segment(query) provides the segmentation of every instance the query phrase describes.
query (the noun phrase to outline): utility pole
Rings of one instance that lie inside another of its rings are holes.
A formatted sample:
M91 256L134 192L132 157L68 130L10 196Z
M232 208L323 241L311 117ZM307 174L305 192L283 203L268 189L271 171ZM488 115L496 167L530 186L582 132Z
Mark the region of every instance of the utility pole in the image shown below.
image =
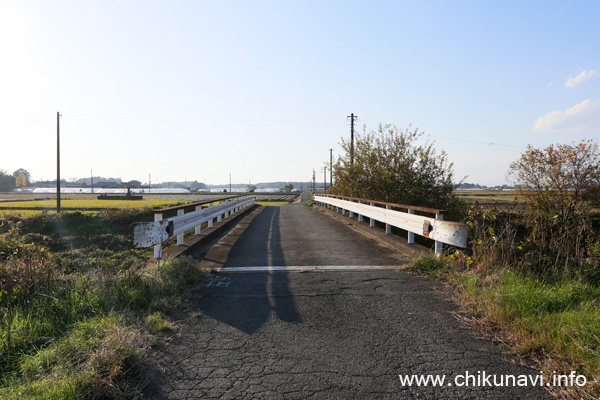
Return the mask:
M332 161L332 153L333 149L330 148L330 180L330 186L331 188L333 184L332 177L332 170L333 166Z
M60 180L60 118L61 116L59 112L57 112L57 205L56 203L57 214L60 214L61 210L61 203Z
M347 117L351 119L351 152L350 150L351 156L351 165L355 164L354 163L354 122L358 117L351 113L351 115Z
M315 175L315 171L313 167L313 179L312 177L313 185L313 195L316 191L316 186Z

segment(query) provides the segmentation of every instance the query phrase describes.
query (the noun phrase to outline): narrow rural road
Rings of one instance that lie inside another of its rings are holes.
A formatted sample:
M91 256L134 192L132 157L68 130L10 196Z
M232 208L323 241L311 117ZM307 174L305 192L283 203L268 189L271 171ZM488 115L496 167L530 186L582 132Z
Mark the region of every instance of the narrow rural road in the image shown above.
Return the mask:
M357 233L340 222L305 206L304 200L299 204L258 208L242 220L206 252L195 255L208 267L223 269L195 290L190 310L178 317L179 330L168 344L154 352L158 369L144 398L159 399L448 399L542 399L551 397L540 384L492 386L508 375L534 380L540 372L523 366L503 346L475 336L453 316L456 306L444 298L440 285L434 280L395 270L409 260L405 256ZM401 381L399 375L438 375L444 384L421 386ZM331 270L306 272L317 266L361 267L361 271ZM242 267L249 267L250 273L228 273ZM308 267L265 271L269 267ZM368 270L367 266L390 267L386 269Z

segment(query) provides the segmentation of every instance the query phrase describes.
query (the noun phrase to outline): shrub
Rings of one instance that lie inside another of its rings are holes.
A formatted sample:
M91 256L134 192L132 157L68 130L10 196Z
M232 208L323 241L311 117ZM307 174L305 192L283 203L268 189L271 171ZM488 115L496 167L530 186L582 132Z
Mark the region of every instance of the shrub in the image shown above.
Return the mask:
M333 167L336 182L330 190L334 194L416 206L436 208L446 210L447 218L461 218L464 212L462 203L454 192L455 186L452 163L448 163L447 154L443 151L437 155L432 143L417 144L424 134L415 129L400 130L393 125L380 125L378 130L368 132L365 127L362 134L355 135L354 162L351 162L351 142L343 138L341 145L346 154Z
M526 233L518 247L523 253L520 261L533 271L545 273L560 270L564 273L576 271L580 273L589 262L589 256L594 250L588 239L595 236L591 221L587 202L591 194L595 193L600 185L600 148L596 142L589 140L584 140L577 144L552 145L542 149L537 149L530 146L510 167L510 173L516 185L520 188L519 195L526 199L527 209L522 215L521 224Z

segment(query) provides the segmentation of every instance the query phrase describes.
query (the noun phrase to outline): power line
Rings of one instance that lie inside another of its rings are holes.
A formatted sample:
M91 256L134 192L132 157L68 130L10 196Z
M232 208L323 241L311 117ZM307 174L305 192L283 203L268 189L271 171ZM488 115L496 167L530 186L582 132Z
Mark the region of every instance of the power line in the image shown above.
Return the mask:
M525 146L506 144L501 143L470 139L452 137L441 135L428 135L429 137L438 138L437 142L438 141L455 144L459 144L463 145L476 147L481 148L493 148L499 150L505 151L522 152L527 148Z
M70 118L73 120L93 120L116 121L122 121L131 123L146 122L150 122L155 123L159 122L166 123L182 123L198 125L219 126L254 126L258 127L269 126L277 127L286 126L298 126L302 127L307 126L341 126L345 125L336 119L316 119L296 120L274 119L250 119L246 120L228 119L197 119L175 118L136 117L128 117L105 115L76 115Z

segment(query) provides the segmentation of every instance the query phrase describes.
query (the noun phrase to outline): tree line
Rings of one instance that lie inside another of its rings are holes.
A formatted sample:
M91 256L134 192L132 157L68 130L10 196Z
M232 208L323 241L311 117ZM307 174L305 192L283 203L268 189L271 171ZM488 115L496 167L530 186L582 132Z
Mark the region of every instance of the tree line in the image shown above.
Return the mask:
M28 171L24 169L20 168L10 174L5 170L0 170L0 192L6 192L11 190L16 187L25 187L30 185L31 181L31 177Z

